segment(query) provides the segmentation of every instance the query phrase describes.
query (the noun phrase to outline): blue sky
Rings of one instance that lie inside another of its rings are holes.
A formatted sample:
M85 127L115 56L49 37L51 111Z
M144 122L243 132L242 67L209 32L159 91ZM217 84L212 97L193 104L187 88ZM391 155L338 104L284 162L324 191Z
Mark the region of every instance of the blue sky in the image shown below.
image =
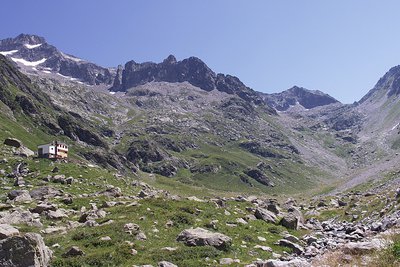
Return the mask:
M256 90L269 93L282 91L296 85L323 91L346 103L358 100L368 91L389 68L400 64L400 35L398 31L400 24L400 1L340 0L331 1L311 0L242 1L236 0L148 0L138 1L134 0L104 1L100 0L68 1L42 0L38 1L2 0L0 21L0 39L14 37L20 33L39 34L63 51L105 66L116 66L132 59L138 62L149 61L160 62L170 54L174 54L178 60L191 56L197 56L207 63L214 71L237 76L247 85Z

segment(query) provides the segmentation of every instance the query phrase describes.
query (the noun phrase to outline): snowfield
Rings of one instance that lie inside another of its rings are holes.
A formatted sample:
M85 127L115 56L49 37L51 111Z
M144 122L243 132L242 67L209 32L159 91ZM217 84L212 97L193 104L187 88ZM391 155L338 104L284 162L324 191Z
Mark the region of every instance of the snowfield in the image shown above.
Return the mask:
M44 58L38 61L34 61L34 62L29 61L19 58L15 58L11 57L11 59L15 62L20 63L26 66L30 66L33 67L43 63L48 59Z

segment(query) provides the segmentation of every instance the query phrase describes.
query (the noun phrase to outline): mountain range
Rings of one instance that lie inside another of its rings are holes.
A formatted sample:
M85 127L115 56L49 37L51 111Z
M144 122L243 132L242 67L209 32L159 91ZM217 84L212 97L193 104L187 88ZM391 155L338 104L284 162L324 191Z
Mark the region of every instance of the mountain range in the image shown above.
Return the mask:
M326 185L345 176L349 179L363 171L371 162L388 158L395 166L396 158L390 157L396 152L398 140L395 130L397 126L398 67L393 68L379 80L376 86L357 103L350 105L341 104L338 100L317 90L310 90L296 86L280 93L268 94L255 91L241 82L239 78L229 75L215 73L199 58L191 57L178 62L172 54L160 63L128 61L124 66L105 68L66 53L47 43L44 38L34 35L21 34L15 38L0 40L0 53L6 57L3 61L10 73L21 71L30 77L32 86L49 101L39 103L52 111L45 114L37 109L30 95L23 96L24 100L18 100L24 114L33 115L35 122L41 119L44 131L51 136L65 136L78 142L76 154L105 166L133 169L174 178L181 182L215 188L243 190L255 187L266 191L282 190L296 191L300 185L310 188ZM359 155L376 151L367 161ZM216 175L220 177L218 183L211 182ZM20 80L12 82L18 85Z
M296 86L279 93L257 92L232 75L216 73L199 58L192 57L178 61L172 54L160 63L127 61L124 65L107 68L61 51L39 36L23 34L0 41L0 139L5 141L0 146L0 266L152 266L167 267L186 266L307 266L356 266L361 262L367 266L396 266L399 261L399 234L394 231L399 227L400 171L400 66L391 68L361 100L352 104L343 104L323 92ZM52 161L33 156L36 146L58 140L69 146L68 159Z

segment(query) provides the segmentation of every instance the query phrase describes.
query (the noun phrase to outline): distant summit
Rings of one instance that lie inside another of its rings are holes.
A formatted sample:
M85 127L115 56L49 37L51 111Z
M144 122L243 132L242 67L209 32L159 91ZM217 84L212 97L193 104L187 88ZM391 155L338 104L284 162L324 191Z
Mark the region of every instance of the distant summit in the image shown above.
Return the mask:
M323 106L328 105L334 103L339 103L339 101L329 95L317 90L309 90L298 86L294 86L294 87L279 93L270 94L260 93L261 96L267 104L273 107L279 111L284 111L288 110L292 106L300 105L306 109L311 109L319 106Z
M217 90L228 94L237 95L241 98L259 105L263 103L262 99L258 96L256 92L243 84L238 78L230 75L218 74L214 72L200 59L196 57L190 57L181 61L177 61L174 55L170 55L160 63L147 62L143 63L138 63L132 60L126 63L124 67L120 66L117 71L117 75L113 87L109 90L114 91L125 91L131 88L151 82L168 82L172 83L183 82L187 82L206 91Z
M101 84L112 84L114 75L110 69L104 68L71 55L61 52L55 47L47 43L45 38L35 35L25 34L21 34L14 38L8 38L0 41L0 54L8 57L22 68L28 71L51 75L54 74L75 81L85 83L90 85Z
M174 55L170 55L160 63L149 62L139 63L132 60L115 68L105 68L61 51L54 46L49 44L43 37L30 34L21 34L16 37L0 40L0 53L10 59L26 73L42 76L48 78L56 78L76 83L91 85L101 85L113 92L125 92L132 88L153 82L159 82L178 83L187 82L196 87L208 92L215 90L237 96L245 101L258 106L262 106L272 114L276 113L275 109L279 111L284 111L295 105L299 105L307 109L339 102L332 97L319 91L312 91L296 86L281 93L271 94L259 93L248 87L237 77L220 73L216 73L197 57L191 57L178 61Z

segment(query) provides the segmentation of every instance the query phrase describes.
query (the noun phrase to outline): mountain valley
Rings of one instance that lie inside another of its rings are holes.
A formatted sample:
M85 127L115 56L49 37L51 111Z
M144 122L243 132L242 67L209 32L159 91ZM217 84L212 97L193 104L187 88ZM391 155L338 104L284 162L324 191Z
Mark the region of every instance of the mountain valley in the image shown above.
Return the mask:
M15 140L19 145L0 144L0 263L4 266L150 266L266 266L398 266L400 259L400 213L399 209L400 189L400 102L399 66L391 68L361 100L352 104L343 104L325 93L296 86L280 93L269 94L255 91L233 76L214 72L200 58L192 57L178 61L172 54L160 63L131 61L116 67L106 68L60 51L37 35L23 34L0 41L0 140ZM57 140L70 146L69 159L52 161L31 155L38 145ZM17 248L17 238L34 243L40 253ZM17 262L22 252L33 256L25 262Z

